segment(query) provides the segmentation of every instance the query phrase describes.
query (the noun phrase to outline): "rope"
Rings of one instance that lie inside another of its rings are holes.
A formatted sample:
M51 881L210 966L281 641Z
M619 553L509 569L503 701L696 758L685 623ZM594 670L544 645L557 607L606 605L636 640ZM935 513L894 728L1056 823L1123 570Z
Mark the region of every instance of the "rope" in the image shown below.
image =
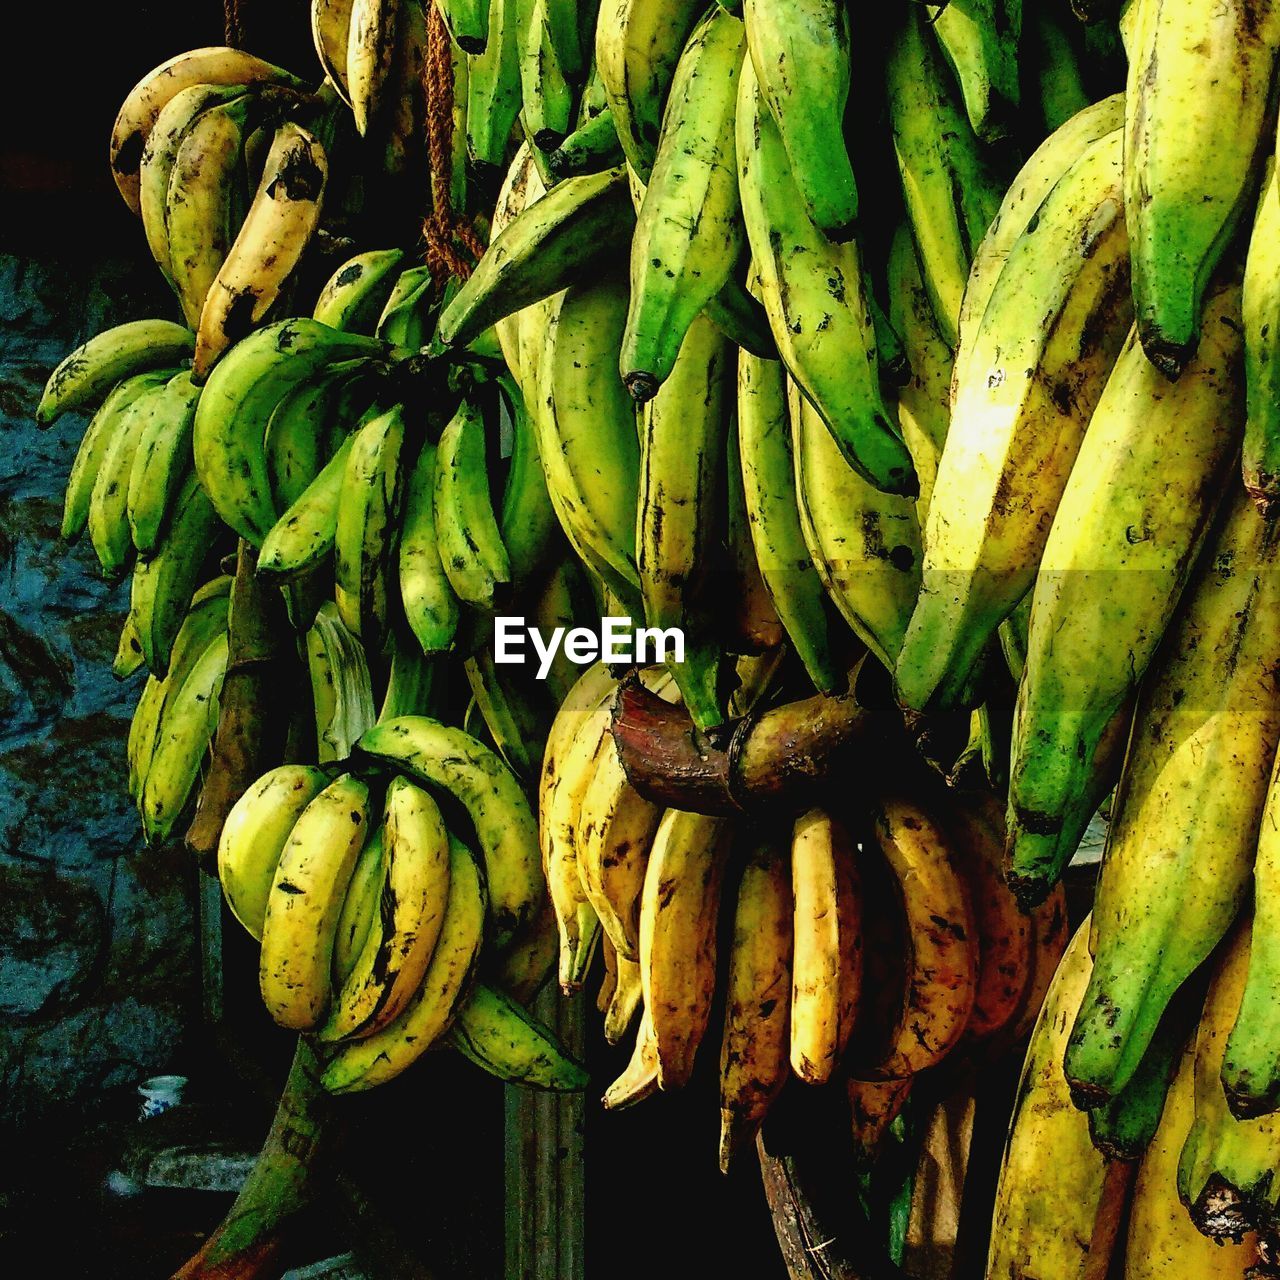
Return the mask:
M242 0L223 0L224 12L224 44L234 48L245 48L245 27L243 15L241 10Z
M473 226L452 207L453 71L450 36L437 6L431 3L427 13L428 34L423 76L426 99L426 136L433 209L423 222L424 256L438 293L442 292L449 278L467 279L485 249Z

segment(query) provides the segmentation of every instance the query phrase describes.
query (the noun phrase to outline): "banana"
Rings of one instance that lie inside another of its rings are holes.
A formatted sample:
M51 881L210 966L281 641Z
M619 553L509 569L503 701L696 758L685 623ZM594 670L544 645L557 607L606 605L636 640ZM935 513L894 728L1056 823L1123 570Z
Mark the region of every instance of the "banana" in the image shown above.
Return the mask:
M493 10L501 10L501 0L439 0L437 8L453 41L465 52L474 55L483 53L487 49L493 30Z
M217 723L220 690L227 663L228 641L224 630L205 646L182 680L163 701L158 729L147 761L139 804L145 832L149 840L167 839L183 814Z
M489 243L493 242L525 207L546 193L533 158L533 149L527 141L522 141L504 175L495 204L490 226ZM531 374L522 357L520 337L522 318L527 313L523 309L493 322L493 330L498 339L508 371L524 394Z
M167 670L176 637L189 604L195 592L211 548L217 544L220 524L194 473L189 473L175 500L170 527L155 554L135 566L129 604L138 629L139 641L148 668L158 675Z
M917 518L921 525L925 522L950 421L950 388L953 372L953 353L941 334L921 276L909 227L903 222L893 237L887 268L890 307L888 321L901 337L909 374L898 391L897 414L899 427L913 462L919 490L916 502Z
M449 1033L450 1043L466 1057L490 1074L510 1083L560 1092L575 1092L584 1089L588 1078L586 1070L558 1041L551 1031L529 1015L510 996L480 982L459 1009Z
M1280 238L1280 192L1273 166L1264 183L1246 255L1242 301L1245 348L1246 420L1242 461L1243 478L1246 488L1264 511L1270 513L1280 495L1280 322L1280 290L1277 286L1275 247Z
M1065 1069L1079 1095L1092 1103L1115 1095L1131 1078L1172 995L1223 937L1246 892L1271 766L1280 736L1280 696L1269 673L1280 638L1280 573L1276 568L1277 538L1241 490L1207 549L1187 596L1162 645L1162 658L1147 671L1116 801L1095 906L1095 966L1088 999L1072 1034Z
M653 167L641 203L631 244L630 269L631 294L618 367L629 391L637 401L650 401L671 373L693 320L729 279L745 244L735 167L734 125L739 71L744 58L744 30L741 21L714 7L692 32L675 70Z
M321 563L333 551L340 499L348 461L354 448L358 433L352 432L316 477L283 513L262 542L257 571L268 577L289 581L301 578Z
M962 874L968 885L978 942L978 967L973 1006L965 1032L967 1040L982 1039L1004 1030L1019 1012L1032 970L1032 920L1021 909L1000 872L1006 833L998 799L986 790L971 795L957 794L942 814Z
M891 669L901 646L919 587L921 558L919 525L911 499L879 491L849 465L816 412L792 383L789 393L795 485L801 531L827 593L854 632Z
M398 566L400 595L406 620L425 653L445 652L452 646L459 622L459 604L443 568L434 517L436 447L425 442L406 480L404 507L399 539Z
M550 303L540 344L528 348L538 353L537 402L533 409L540 452L552 501L567 537L590 568L625 598L639 588L635 548L640 452L633 404L616 370L626 308L626 290L624 280L613 274L588 287L571 288Z
M916 483L909 453L894 428L881 394L876 343L857 245L834 245L809 221L797 194L779 132L762 100L753 67L748 60L741 72L736 125L736 148L743 213L761 293L781 360L826 424L847 460L875 486L895 493L915 492Z
M571 81L570 70L562 60L561 52L551 38L549 12L560 0L519 0L519 10L524 18L520 56L520 70L523 102L522 119L525 130L536 149L543 154L553 151L572 129L578 95Z
M1246 1272L1258 1259L1258 1241L1251 1232L1240 1244L1208 1239L1197 1230L1176 1191L1178 1159L1195 1118L1195 1052L1190 1049L1182 1054L1152 1142L1143 1157L1135 1178L1127 1231L1123 1280L1245 1280Z
M1032 223L1014 245L978 327L972 351L953 390L951 425L939 467L924 535L925 557L921 595L900 654L896 673L899 698L910 708L954 706L962 700L979 658L1000 623L1030 587L1049 530L1088 421L1131 323L1127 242L1121 196L1121 135L1115 132L1090 146L1054 187Z
M187 322L198 331L202 308L236 236L248 199L243 153L246 141L256 123L253 99L246 95L212 106L196 118L183 137L175 156L166 194L165 220L168 237L169 269ZM202 345L197 333L197 358Z
M157 265L172 284L170 242L167 215L167 202L169 183L181 145L198 117L213 106L227 104L246 95L245 89L239 85L227 86L201 83L182 90L160 111L142 152L139 170L140 192L140 213L148 246Z
M127 516L133 544L142 556L150 556L160 550L165 531L175 513L175 504L193 464L191 442L195 411L201 392L190 371L183 371L168 381L164 393L150 400L150 418L139 440L128 483Z
M127 679L145 665L135 619L131 613L127 613L122 627L116 651L112 664L112 675L119 680Z
M616 167L605 172L567 180L530 202L497 233L479 264L441 314L437 337L446 346L465 346L499 320L579 282L590 281L631 242L633 214L624 171Z
M468 62L466 132L468 156L479 173L502 165L521 106L519 0L487 0L487 33L482 51L472 50Z
M893 40L886 63L890 124L908 218L917 247L923 281L932 301L942 336L954 348L957 340L961 302L974 250L999 209L1001 193L970 125L948 93L946 72L931 42L920 8L910 5Z
M202 382L221 355L262 320L287 286L318 227L328 175L328 162L324 147L314 135L287 119L277 128L265 162L262 176L244 219L206 295L198 319L194 370Z
M765 838L752 842L737 891L728 966L726 1003L720 1061L720 1128L719 1165L726 1174L735 1157L749 1146L787 1078L793 929L793 904L785 851L777 838Z
M1280 1049L1276 1044L1275 1021L1277 945L1280 940L1275 895L1278 843L1280 836L1280 773L1273 764L1253 862L1254 907L1247 973L1237 1015L1226 1043L1221 1075L1227 1102L1233 1113L1243 1118L1273 1114L1280 1106Z
M342 986L335 993L327 1019L316 1033L321 1042L371 1035L397 1018L422 982L441 931L449 885L449 840L439 808L427 793L401 776L388 784L384 805L382 833L386 867L377 916Z
M87 526L94 487L105 459L129 418L132 407L144 393L150 394L170 380L169 371L157 370L125 377L107 396L92 418L78 448L69 476L65 494L60 536L74 542Z
M546 894L541 873L537 825L518 781L503 762L466 733L423 716L405 716L385 721L368 731L356 746L364 755L396 765L405 772L450 792L469 811L486 866L493 930L492 943L499 950L536 914Z
M1032 939L1031 966L1029 978L1017 1016L1001 1036L1001 1042L1012 1044L1021 1043L1029 1036L1057 968L1069 941L1068 919L1065 890L1060 883L1042 904L1030 911Z
M310 0L310 25L313 44L319 61L327 79L344 103L351 105L347 82L347 56L350 34L353 0Z
M163 405L167 381L158 378L138 394L120 413L102 453L89 495L87 523L89 534L104 576L114 579L124 572L133 550L127 507L131 472L141 444L158 406Z
M437 283L431 266L421 265L403 270L390 293L375 328L376 337L408 349L419 349L430 341L436 306Z
M788 638L815 687L821 692L833 692L840 681L834 658L822 584L803 537L797 503L786 395L786 374L780 362L764 360L745 351L738 352L737 417L738 441L745 508L755 555L764 583Z
M391 105L388 100L393 82L392 74L402 7L398 0L352 0L345 71L353 119L358 133L365 136L378 124Z
M230 583L229 577L220 577L206 584L197 591L178 632L168 670L164 678L149 676L131 722L126 749L128 764L128 791L131 799L140 806L143 787L157 743L164 709L182 687L195 664L214 640L227 632Z
M901 1079L875 1080L868 1081L851 1078L846 1081L846 1092L850 1112L855 1164L865 1169L871 1169L880 1157L891 1125L900 1114L914 1085L914 1076Z
M1234 460L1242 426L1237 394L1241 342L1238 287L1226 286L1207 305L1201 348L1176 385L1168 382L1148 361L1132 331L1097 405L1050 530L1034 588L1025 667L1019 688L1010 767L1010 869L1020 893L1033 900L1055 882L1078 844L1088 813L1066 826L1063 819L1085 789L1107 726L1133 693L1164 634L1218 506L1225 473Z
M64 413L98 405L119 383L137 375L176 366L194 354L194 335L190 329L166 320L143 319L124 323L95 336L65 356L49 376L36 411L36 425L45 429Z
M512 580L510 560L493 506L486 456L485 423L478 405L465 400L440 436L434 467L434 524L444 573L457 598L479 609L494 610L496 590Z
M134 213L140 213L140 182L138 169L146 145L160 112L180 91L198 85L251 85L273 83L300 90L305 87L300 80L280 68L240 50L223 46L197 48L169 59L151 71L129 92L114 122L110 142L110 164L112 175L123 198Z
M547 167L552 178L557 182L573 177L596 173L619 165L625 160L617 130L617 123L612 113L606 109L589 117L567 136L547 158Z
M994 142L1010 132L1020 100L1018 55L1022 26L1022 0L964 0L926 9L930 24L959 82L970 125L977 136L985 142Z
M1021 168L1002 199L999 209L975 250L959 311L959 343L956 353L953 385L958 385L964 377L964 366L972 353L978 328L1010 253L1060 179L1092 144L1124 126L1124 95L1117 93L1099 100L1071 118L1046 138Z
M340 989L350 975L379 914L379 901L386 874L386 861L382 829L378 829L370 836L359 856L345 895L335 937L332 969L334 989Z
M403 491L400 457L405 433L404 406L396 405L373 418L358 430L344 470L339 496L334 536L334 583L339 614L350 632L359 638L370 655L382 654L388 646L394 596L398 530Z
M193 437L196 469L212 503L224 521L258 548L277 519L264 447L265 430L272 411L287 393L311 379L326 365L381 353L386 349L379 341L360 335L341 333L306 316L278 322L252 332L220 360L206 383L197 409Z
M1090 971L1087 922L1078 929L1060 965L1036 1024L1022 1071L999 1175L986 1271L987 1280L1011 1280L1024 1275L1051 1277L1104 1277L1128 1187L1126 1162L1108 1164L1090 1141L1086 1116L1074 1107L1062 1071L1062 1053L1069 1026L1079 1008Z
M405 256L403 249L370 250L350 258L335 271L321 290L312 312L313 318L333 328L348 332L371 334L389 298Z
M824 810L812 809L796 818L791 839L792 938L793 942L790 1000L789 1055L792 1071L808 1084L824 1084L836 1069L851 1032L858 1005L862 979L861 887L852 838L840 820Z
M303 1031L317 1027L323 1017L331 999L333 947L344 898L359 854L364 845L369 816L368 785L351 774L343 774L318 793L298 817L281 853L268 897L262 932L259 972L260 991L267 1010L279 1025Z
M320 1079L329 1092L344 1093L371 1088L399 1075L435 1044L448 1029L470 987L483 940L487 901L484 878L474 854L456 839L450 839L448 895L439 935L422 982L399 1017L372 1035L342 1044L325 1066Z
M642 1014L632 1055L620 1076L609 1085L602 1099L603 1108L609 1111L625 1109L653 1095L658 1089L658 1070L657 1041L651 1020L646 1009Z
M501 542L507 553L513 592L519 595L544 572L563 547L558 520L547 487L546 474L540 458L537 433L519 388L505 375L499 382L502 392L500 409L509 416L511 423L511 452L503 489L499 519Z
M537 776L543 756L546 733L551 717L551 709L538 682L527 669L499 668L491 645L483 645L464 661L464 673L486 726L502 757L519 777L529 780Z
M731 346L706 317L696 317L688 329L671 375L643 411L639 495L636 514L635 544L646 625L661 630L676 629L684 634L684 661L669 664L694 723L704 731L724 721L724 709L718 689L721 655L712 637L714 623L708 598L714 548L725 527L726 496L723 475L728 419L733 410ZM661 170L661 152L655 174Z
M1052 17L1042 13L1035 16L1034 39L1037 51L1037 76L1042 118L1046 132L1052 133L1090 105L1091 97L1084 83L1083 72L1066 32Z
M555 968L558 940L554 914L548 899L530 924L517 935L508 950L481 971L481 977L526 1006L530 1005L545 986Z
M431 655L425 654L411 636L405 634L401 627L394 626L391 633L391 652L387 667L387 680L377 718L383 720L403 715L433 714L442 700L442 665Z
M227 903L236 920L257 940L261 941L269 896L280 856L298 818L310 802L328 785L330 778L321 768L305 765L281 765L262 776L246 790L227 815L218 843L218 874Z
M729 832L725 820L668 809L660 823L649 858L641 897L639 950L644 1006L655 1033L658 1086L667 1091L683 1086L691 1075L694 1057L708 1025L715 982L718 902L726 859Z
M747 44L763 97L779 130L795 182L809 217L827 236L836 242L851 238L858 207L856 182L844 134L844 119L851 83L849 15L836 0L799 0L795 3L777 4L764 0L747 0L742 8Z
M595 52L597 69L627 162L641 180L647 180L655 158L667 98L677 63L693 28L707 9L699 0L605 0L601 5L595 32Z
M892 793L881 796L874 816L876 840L899 887L906 915L907 947L903 1004L884 1047L877 1046L874 1076L898 1078L917 1073L940 1060L958 1040L968 1022L975 1001L977 974L977 939L968 888L958 874L948 839L932 815L909 795Z
M614 956L618 972L611 998L605 1011L602 1029L606 1042L612 1045L620 1043L642 1007L642 980L638 961ZM609 946L606 936L602 941Z
M1252 1119L1238 1120L1230 1113L1221 1078L1228 1030L1238 1017L1250 962L1251 924L1247 915L1240 920L1217 959L1194 1043L1194 1117L1178 1160L1177 1183L1179 1197L1199 1231L1215 1239L1230 1238L1237 1241L1250 1229L1272 1234L1277 1224L1280 1187L1276 1185L1275 1171L1280 1161L1280 1122L1274 1114Z
M1148 357L1169 378L1177 378L1197 347L1205 288L1243 216L1253 208L1261 149L1271 144L1274 110L1271 86L1280 43L1280 6L1232 0L1208 13L1190 0L1145 0L1127 73L1124 151L1125 209L1132 249L1132 285L1139 336Z

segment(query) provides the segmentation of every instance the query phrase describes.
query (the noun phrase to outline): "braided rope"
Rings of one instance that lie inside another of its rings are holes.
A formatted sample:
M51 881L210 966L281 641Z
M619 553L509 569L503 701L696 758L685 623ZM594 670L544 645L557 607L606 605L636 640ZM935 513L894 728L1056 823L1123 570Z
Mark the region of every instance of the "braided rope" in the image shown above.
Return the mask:
M223 0L224 8L224 43L230 47L243 49L245 45L245 26L242 8L242 0Z

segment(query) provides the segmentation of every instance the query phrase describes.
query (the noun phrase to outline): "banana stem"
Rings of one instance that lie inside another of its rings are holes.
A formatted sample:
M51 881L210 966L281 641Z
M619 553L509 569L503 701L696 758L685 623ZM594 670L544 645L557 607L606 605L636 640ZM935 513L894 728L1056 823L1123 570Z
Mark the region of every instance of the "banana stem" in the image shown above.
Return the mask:
M277 1261L291 1218L308 1203L311 1193L314 1173L329 1127L329 1098L320 1083L320 1066L308 1042L300 1037L292 1066L259 1158L226 1217L194 1257L179 1270L172 1280L246 1280L278 1274Z
M850 692L836 696L821 695L769 709L760 715L739 717L707 734L697 730L685 709L662 701L632 676L622 681L614 703L612 731L627 778L642 796L665 806L713 816L730 816L752 811L804 806L827 785L849 746L867 735L872 715Z
M211 764L185 841L202 868L214 871L218 842L227 814L248 786L268 769L282 760L291 717L290 706L297 659L281 593L255 576L257 553L249 543L240 541L231 596L228 664L221 692L219 721L213 745Z

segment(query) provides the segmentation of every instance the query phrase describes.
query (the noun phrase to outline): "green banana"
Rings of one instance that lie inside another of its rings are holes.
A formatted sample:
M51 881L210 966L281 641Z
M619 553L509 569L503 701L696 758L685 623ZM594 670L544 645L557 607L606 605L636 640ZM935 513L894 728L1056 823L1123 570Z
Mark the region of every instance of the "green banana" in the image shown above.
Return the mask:
M1042 117L1046 131L1052 133L1090 105L1091 98L1083 82L1082 71L1071 44L1063 28L1051 16L1041 13L1035 19L1035 40L1037 52L1037 75Z
M811 223L796 193L780 135L764 105L750 61L742 69L737 116L737 152L744 219L771 329L784 365L826 423L845 458L873 484L894 493L915 492L916 482L908 449L896 432L882 397L873 322L864 292L865 282L857 248L854 244L834 245Z
M568 178L596 173L620 165L624 158L613 113L606 109L587 119L565 138L547 158L547 166L552 177L558 182Z
M1022 0L948 0L942 7L927 6L928 21L958 79L970 124L975 134L986 143L998 140L1010 131L1020 100L1018 53L1022 27Z
M166 320L145 319L127 322L104 331L75 349L56 366L47 381L36 411L36 424L42 428L48 427L63 413L97 405L118 383L135 375L159 369L170 368L193 356L195 335L189 328Z
M1280 639L1280 538L1242 492L1235 496L1222 527L1206 548L1195 581L1144 683L1112 820L1094 911L1096 969L1066 1052L1066 1072L1075 1092L1088 1102L1113 1097L1130 1081L1173 994L1224 936L1247 891L1272 762L1280 736L1280 697L1270 673Z
M844 119L851 79L849 16L844 5L835 0L793 0L785 5L768 0L747 0L742 7L748 48L762 93L780 133L795 183L810 219L833 241L851 239L858 210L856 181L844 134Z
M87 525L93 488L104 459L128 411L141 395L165 384L174 375L162 370L126 376L107 396L93 417L82 439L73 462L65 493L61 535L70 542L79 537Z
M356 745L360 753L395 766L425 782L449 791L469 812L482 852L487 875L494 946L500 949L539 911L545 896L536 822L519 782L498 756L461 730L422 716L405 716L386 721L369 730Z
M411 350L421 349L431 341L436 315L436 282L432 267L421 265L402 271L387 300L375 329L376 336L380 339Z
M603 0L596 28L596 66L626 159L640 180L647 181L657 149L667 97L676 66L690 33L707 8L700 0Z
M491 737L503 759L519 777L528 780L536 779L542 761L547 729L551 719L549 707L540 704L538 685L519 669L499 668L489 645L484 645L465 660L464 670L468 684Z
M625 173L621 168L567 180L523 208L495 237L476 269L440 315L438 339L447 346L465 346L495 322L577 282L591 279L630 242L633 224Z
M709 320L699 316L688 329L671 374L644 410L635 542L646 625L660 630L675 629L684 636L684 661L667 661L695 725L705 730L723 722L726 712L718 690L722 654L714 640L713 608L707 594L714 570L713 549L724 534L727 501L723 473L729 415L733 412L731 347ZM655 177L663 164L660 150Z
M1140 338L1149 358L1170 378L1176 378L1197 347L1205 288L1241 220L1253 206L1262 148L1269 145L1274 127L1273 75L1280 46L1280 5L1233 0L1208 9L1192 0L1144 0L1130 57L1127 83L1124 156L1124 201L1131 243L1134 301Z
M969 358L958 364L947 444L941 457L924 536L926 554L921 594L898 662L898 696L911 708L954 706L963 701L979 660L1003 620L1029 588L1085 428L1132 321L1128 247L1121 197L1121 136L1115 132L1092 144L1056 183L1035 219L1015 242L977 329Z
M469 159L477 169L496 168L502 164L521 107L520 30L518 16L521 0L487 0L487 38L482 51L473 51L468 63L466 136Z
M189 370L176 375L167 383L164 393L151 401L150 420L144 430L130 474L127 498L127 514L133 542L141 556L149 556L158 550L180 488L192 471L193 459L191 442L195 411L201 392Z
M1273 166L1265 181L1250 239L1245 266L1242 301L1245 344L1246 421L1242 455L1243 484L1266 513L1272 511L1280 497L1280 266L1275 259L1280 239L1280 190Z
M744 24L714 7L691 34L675 70L653 167L638 214L630 255L630 302L620 357L620 372L633 398L641 402L651 399L672 370L691 322L729 279L744 244L735 162L734 124L738 79L744 56Z
M394 571L403 488L400 458L405 432L404 407L398 404L372 418L358 429L345 465L339 495L334 535L334 569L335 597L340 617L350 632L359 638L370 656L382 653L387 643L392 620Z
M956 346L962 297L973 253L1000 206L1000 184L994 180L973 130L948 93L947 78L917 5L910 5L891 45L886 70L893 141L909 221L915 238L924 282L929 292L943 336L952 348Z
M586 1070L558 1041L552 1032L528 1014L518 1003L501 991L484 984L477 984L470 997L461 1007L449 1034L450 1043L471 1061L499 1079L525 1086L563 1092L579 1091L585 1088L588 1078Z
M312 312L313 318L329 327L347 332L372 334L398 277L405 254L401 249L368 250L347 260L333 273L320 292Z
M738 354L737 424L744 498L755 555L767 590L789 639L818 691L831 694L838 688L840 673L834 659L822 584L804 541L798 511L786 393L786 376L780 362L763 360L743 350Z
M577 96L567 68L550 36L548 12L559 0L519 0L519 9L523 22L520 68L522 95L522 118L525 129L535 148L542 153L553 151L571 130L577 105Z
M561 546L559 524L551 500L539 452L537 433L519 390L509 378L499 379L504 405L510 414L512 425L512 447L499 516L501 542L507 553L513 587L518 592L543 570Z
M474 55L483 53L490 44L493 27L493 10L501 7L501 0L436 0L438 10L452 39L464 52Z
M1033 591L1026 658L1014 719L1008 820L1009 877L1026 901L1039 901L1057 881L1079 841L1087 814L1068 826L1062 821L1086 786L1105 727L1133 693L1164 634L1217 509L1226 473L1237 453L1241 424L1237 392L1241 345L1238 286L1227 285L1208 304L1202 348L1177 384L1171 384L1149 364L1133 331L1097 404L1047 540Z
M444 571L434 517L436 447L428 443L423 445L406 481L404 511L400 533L398 566L400 594L406 620L425 654L443 652L451 648L457 631L460 612L457 598Z
M277 518L264 446L265 432L271 413L287 393L310 380L327 364L384 353L385 345L367 336L342 333L305 316L282 321L255 331L225 354L211 373L197 408L193 438L196 470L218 514L237 533L259 548Z
M921 549L919 525L912 500L878 491L848 465L814 410L792 383L789 394L796 495L801 528L810 555L829 596L852 629L890 670L900 648L920 582Z
M464 401L442 432L434 461L434 521L441 562L448 581L458 598L477 608L493 610L496 587L511 582L511 563L494 513L487 465L485 422L477 405Z
M169 665L173 644L212 548L216 546L220 523L194 472L188 472L175 498L169 528L154 554L136 565L133 576L130 607L137 624L142 651L149 669L156 674L163 673Z

